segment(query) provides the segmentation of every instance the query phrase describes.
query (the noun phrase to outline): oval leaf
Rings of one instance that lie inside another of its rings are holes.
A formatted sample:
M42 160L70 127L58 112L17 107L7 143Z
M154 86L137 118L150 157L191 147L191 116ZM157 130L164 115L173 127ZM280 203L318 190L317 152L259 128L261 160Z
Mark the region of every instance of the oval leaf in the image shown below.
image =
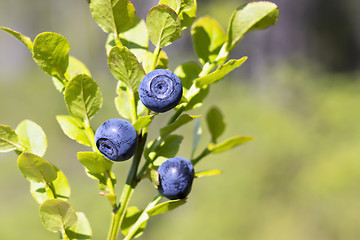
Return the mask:
M193 82L198 76L202 69L196 62L188 62L177 67L174 72L179 78L181 80L184 90L184 96L190 88L193 83Z
M212 169L214 170L208 170L197 172L195 173L195 177L198 178L206 176L213 176L222 174L222 171L221 171L217 169Z
M197 3L197 1L195 0L184 0L182 1L183 7L178 15L181 23L182 29L183 30L192 25L196 17Z
M217 57L223 44L225 43L226 37L225 32L219 23L214 19L206 16L199 19L192 25L191 32L193 40L194 49L200 61L203 65L208 62L213 63Z
M157 205L147 211L147 213L150 215L148 216L153 216L167 212L172 210L186 203L186 199L179 199L175 200L170 200Z
M55 169L57 174L57 178L52 182L53 187L55 191L55 197L58 199L66 200L70 197L71 191L67 178L64 173L55 166L53 164L54 169Z
M156 47L161 48L169 45L176 40L181 37L181 24L179 19L175 11L166 5L159 5L152 7L147 16L146 23L150 40Z
M51 189L50 190L48 186L46 183L42 182L30 182L30 191L35 200L40 204L49 199L53 199L54 197L59 199L66 200L70 197L71 190L66 177L63 173L63 172L58 169L54 166L53 167L55 168L57 175L56 179L52 182L52 185L55 192L55 196Z
M155 117L155 113L154 115L140 116L137 120L133 125L136 130L140 130L149 126L154 118Z
M88 146L91 146L91 143L86 133L84 123L79 119L71 116L61 115L57 115L56 118L61 128L65 134L65 135L81 144Z
M39 66L43 71L50 75L57 75L62 76L66 71L68 66L69 60L69 53L70 45L68 41L64 37L59 34L51 32L45 32L36 36L34 41L32 51L33 49L33 59Z
M77 217L77 221L75 225L68 229L66 231L67 236L72 240L76 240L91 239L92 237L92 232L90 224L85 215L83 212L76 212Z
M56 179L57 178L57 174L55 169L54 169L53 165L42 158L34 154L26 152L23 152L19 157L17 163L18 161L18 167L26 179L31 182L37 182L50 183Z
M24 120L17 126L16 130L15 130L18 136L18 138L22 146L24 146L26 151L33 153L39 156L43 156L45 154L47 147L47 139L45 134L42 128L34 122L29 120Z
M198 146L200 142L202 134L202 129L201 127L199 118L198 117L195 121L193 131L193 140L192 155L192 159Z
M176 121L169 125L160 129L160 135L163 139L164 138L177 129L183 125L184 125L189 122L199 117L199 115L195 116L191 116L187 114L184 114L180 116Z
M105 32L118 34L122 32L127 30L132 27L136 17L135 9L132 3L127 0L92 0L90 3L90 8L93 17L98 24L103 30Z
M69 63L65 76L67 79L71 79L77 75L80 74L85 74L91 77L91 74L89 70L83 62L72 56L69 56Z
M175 157L180 147L180 145L183 139L183 136L177 135L170 135L166 137L163 140L154 150L153 160L156 159L153 163L156 166L158 166L169 158ZM152 153L149 153L149 156L152 156Z
M19 140L17 135L15 131L8 126L4 125L0 125L0 152L6 152L14 150L18 148L19 144Z
M128 89L124 83L120 81L118 81L116 93L117 91L118 96L115 99L115 105L117 110L120 115L121 116L126 119L131 119L131 112L129 100L128 95ZM135 95L135 99L137 110L138 115L142 114L145 110L145 107L141 102L138 95L137 91L134 95Z
M124 47L116 47L118 46L112 48L109 54L108 59L108 65L109 69L115 78L120 81L124 82L127 87L134 92L137 92L140 83L145 75L145 73L142 67L138 61L136 57L128 48Z
M63 200L57 199L50 199L42 203L40 207L40 216L43 224L46 229L53 232L64 232L65 230L70 228L77 223L78 218L75 212L72 208L69 203Z
M137 221L140 216L141 216L142 212L142 210L139 210L137 207L133 206L127 209L125 214L124 219L121 226L121 230L124 235L127 236L130 230ZM143 222L143 223L138 229L134 235L134 238L137 238L141 236L146 226L146 221Z
M99 88L96 82L92 78L87 75L83 74L79 74L70 81L66 87L64 96L67 107L70 114L74 117L84 120L88 120L101 108L103 99Z
M102 154L95 152L78 152L77 155L78 159L82 165L86 168L89 173L96 174L102 174L104 175L110 172L113 164L111 161L106 159Z
M270 2L262 1L257 2L253 2L246 4L235 10L230 20L228 30L227 51L230 52L236 45L241 38L248 32L252 30L259 29L263 29L275 24L279 16L279 10L276 4Z
M142 62L147 51L149 43L149 40L146 25L144 20L139 18L137 18L135 22L133 27L126 31L121 33L119 36L121 41L123 45L129 49L136 57L140 62Z
M216 82L222 79L223 77L236 68L242 65L247 59L247 57L242 57L241 59L235 60L230 60L224 64L220 65L215 71L203 77L196 79L196 87L201 88L207 87L207 86Z
M219 153L233 148L237 146L250 141L254 139L253 137L243 136L238 136L226 140L223 142L219 144L210 144L207 149L213 153Z
M25 36L18 32L6 27L0 27L0 29L4 30L5 31L10 34L21 42L27 47L31 50L32 48L33 43L32 42L30 38L26 36Z
M99 184L99 188L104 191L109 191L107 183L110 181L112 182L112 185L115 185L116 181L114 174L111 171L112 165L113 163L107 159L101 154L96 152L78 152L77 156L79 161L85 168L88 175L92 178L98 180ZM110 196L106 196L110 198L112 197Z
M206 116L206 119L209 130L210 131L212 140L210 140L214 143L216 143L217 140L221 135L224 132L226 124L225 123L224 118L220 110L216 107L212 107L208 112Z

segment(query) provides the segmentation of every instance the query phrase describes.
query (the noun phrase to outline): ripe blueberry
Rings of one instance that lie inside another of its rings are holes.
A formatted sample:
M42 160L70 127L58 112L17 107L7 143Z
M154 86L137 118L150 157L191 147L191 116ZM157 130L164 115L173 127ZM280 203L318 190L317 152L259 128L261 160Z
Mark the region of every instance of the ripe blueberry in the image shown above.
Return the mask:
M165 112L175 107L180 101L183 93L182 86L180 79L172 72L168 70L164 69L159 69L152 71L145 76L140 84L139 89L139 96L142 103L149 109L156 112Z
M132 125L128 122L124 120L120 119L110 119L102 123L98 128L95 133L95 142L97 147L102 154L109 159L115 161L123 161L128 159L134 155L137 145L137 135L136 131Z
M194 169L192 163L188 160L184 158L180 157L175 157L167 160L160 165L158 169L159 177L159 182L158 191L164 196L171 200L176 199L182 199L186 197L190 193L194 176Z

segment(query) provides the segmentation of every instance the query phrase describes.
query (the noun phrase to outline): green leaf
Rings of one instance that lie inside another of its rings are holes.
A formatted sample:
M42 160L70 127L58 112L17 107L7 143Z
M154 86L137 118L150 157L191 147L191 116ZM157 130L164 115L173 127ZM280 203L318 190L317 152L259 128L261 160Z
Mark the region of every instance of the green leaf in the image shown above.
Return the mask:
M198 117L195 121L193 131L193 140L192 155L192 159L198 146L200 142L202 134L202 129L201 127L199 118Z
M94 174L102 174L104 175L110 172L113 164L114 163L107 159L101 154L96 152L79 152L78 151L77 156L81 164L86 168L89 173Z
M87 75L83 74L79 74L70 81L66 87L64 96L67 107L70 114L74 117L84 120L88 120L101 108L103 99L99 88L96 82L92 78Z
M33 43L32 42L30 38L26 36L25 36L18 32L6 27L0 27L0 29L4 30L5 31L10 34L21 42L27 47L31 50L32 48Z
M29 120L23 120L17 127L15 131L22 146L24 146L26 151L30 152L42 157L45 153L47 148L47 139L45 134L42 128L34 122Z
M125 83L128 88L133 92L137 92L140 83L145 75L145 73L142 67L138 61L136 57L128 48L124 47L116 47L118 46L112 48L109 54L108 59L108 65L109 69L116 79Z
M238 136L225 140L224 142L217 144L210 144L207 149L213 153L219 153L233 148L237 146L250 141L254 139L253 137L243 136Z
M118 81L116 93L117 91L118 96L115 99L115 105L118 112L122 117L127 119L131 119L131 112L129 100L128 95L128 91L126 86L124 82ZM141 114L145 111L145 107L141 102L138 95L138 91L134 94L135 96L135 100L137 108L137 112L139 116Z
M91 77L91 74L89 70L83 62L72 56L69 56L69 63L66 73L65 71L65 76L67 79L71 79L77 75L81 74L85 74Z
M225 32L219 23L214 19L210 17L206 16L199 19L192 25L191 32L193 40L194 49L200 61L203 65L208 62L213 63L217 57L223 44L224 44L226 40L226 36Z
M270 2L262 1L257 2L253 2L246 4L235 10L231 17L228 29L227 50L229 53L242 38L245 34L252 30L263 29L275 24L279 16L279 10L276 4Z
M113 163L102 155L102 154L95 152L77 152L77 157L80 163L85 167L87 174L93 178L98 180L100 185L100 189L104 190L109 191L106 186L107 181L111 181L115 182L115 178L112 173L111 170Z
M154 115L140 116L137 120L133 125L135 129L136 130L140 130L149 126L151 123L155 116L155 113Z
M181 0L160 0L158 4L158 5L163 4L167 5L169 7L175 11L177 14L180 10L181 2Z
M66 177L63 173L62 171L61 171L53 165L56 171L57 175L56 179L51 183L55 192L55 198L59 199L66 200L70 197L71 190ZM41 182L30 182L30 191L35 200L40 204L49 199L51 199L54 197L54 193L52 191L48 186L47 183Z
M43 224L46 229L53 232L64 232L65 230L70 228L76 224L78 219L76 214L68 202L58 199L49 199L42 203L40 207L40 216Z
M34 154L26 152L23 152L19 157L17 163L18 161L18 167L26 179L31 182L45 182L49 184L57 178L57 173L52 164L48 162L42 158Z
M137 207L133 206L127 209L125 214L124 219L121 226L121 230L124 235L127 236L131 228L136 222L142 213L142 210L139 210ZM143 224L142 224L134 235L135 238L137 238L141 236L146 226L146 222L145 220Z
M156 160L152 163L156 166L158 166L162 163L169 158L175 157L179 149L181 143L183 139L183 136L177 135L170 135L166 137L165 137L161 143L154 149L155 154L156 155L152 158ZM152 153L149 154L152 155Z
M33 57L34 61L38 64L41 69L48 74L53 76L55 75L62 76L66 71L68 66L69 60L69 53L70 45L68 41L64 37L59 34L51 32L45 32L36 36L34 41L32 51L33 49Z
M207 96L209 92L209 87L199 88L197 88L194 86L190 88L186 95L187 100L188 98L188 102L185 106L185 110L187 111L198 108L198 107L202 106L202 103L203 101Z
M53 194L51 190L46 183L42 182L30 182L30 192L35 200L40 204L49 199L53 199Z
M195 79L199 77L198 76L202 69L196 62L189 62L178 66L174 71L174 73L178 76L182 83L182 85L185 91L184 90L184 95L186 94L187 90L189 90Z
M186 0L182 2L187 2L187 7L182 9L178 15L181 23L182 29L183 30L192 25L196 17L197 4L196 0ZM192 2L192 6L191 4Z
M220 80L231 71L240 66L247 60L247 57L242 57L241 59L235 60L234 59L230 60L224 64L220 65L215 71L203 77L199 78L195 80L196 86L196 87L201 88L203 88Z
M209 130L210 131L212 140L210 140L214 143L216 143L217 139L221 136L225 129L226 124L225 123L224 117L221 112L219 108L215 107L212 107L208 112L206 116L206 119Z
M77 221L75 225L68 229L66 231L67 236L72 240L76 240L91 239L92 235L92 232L90 224L85 215L83 212L76 212L77 217Z
M144 20L140 18L136 18L136 20L133 27L126 31L121 33L119 36L121 41L123 45L129 49L136 57L139 61L139 62L143 62L144 58L144 56L146 53L148 48L149 42L149 40L146 25Z
M188 27L192 24L195 18L196 10L197 6L195 0L160 0L158 4L165 4L171 8L177 13L181 23L182 29L183 30Z
M159 175L158 171L154 169L150 169L149 172L150 170L150 179L151 181L155 186L157 189L160 183L159 180Z
M129 29L133 26L136 16L135 8L132 3L127 0L91 0L90 4L90 8L93 17L97 23L103 30L104 32L118 34L125 31Z
M195 177L198 178L206 176L213 176L222 174L222 171L221 171L217 169L211 169L213 170L208 170L197 172L195 173Z
M15 131L8 126L4 125L0 125L0 152L6 152L18 149L19 143L20 145L18 137Z
M196 116L191 116L187 114L184 114L180 116L176 121L169 125L160 129L160 135L163 139L164 138L177 129L183 125L199 117L198 115Z
M55 191L55 197L58 199L66 200L70 197L71 191L68 181L66 177L63 172L53 165L54 169L55 169L57 174L57 178L52 182L53 187Z
M186 199L178 199L176 200L170 200L157 205L147 211L147 212L150 216L154 216L160 214L170 211L186 203Z
M169 45L176 40L181 37L181 24L176 12L166 5L158 5L151 8L147 16L146 23L150 40L156 47L161 48Z
M71 116L63 115L57 115L56 118L61 128L65 134L65 135L81 144L88 146L91 146L91 143L87 134L85 130L84 122L77 118Z

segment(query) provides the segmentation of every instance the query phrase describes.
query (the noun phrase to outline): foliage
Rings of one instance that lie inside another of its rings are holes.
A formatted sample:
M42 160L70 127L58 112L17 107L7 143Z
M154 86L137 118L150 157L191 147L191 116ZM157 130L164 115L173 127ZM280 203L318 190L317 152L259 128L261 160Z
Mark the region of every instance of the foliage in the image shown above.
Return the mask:
M184 204L187 200L173 200L160 203L162 196L157 196L142 210L128 206L135 188L141 180L148 177L156 184L155 170L166 159L175 156L184 137L172 133L177 129L199 117L184 113L200 106L207 95L211 85L224 78L228 73L241 65L247 58L227 60L229 54L245 33L252 30L265 28L276 23L278 16L278 10L275 4L267 2L253 2L236 9L230 20L227 34L214 19L202 18L194 22L197 5L195 0L161 1L149 11L146 21L137 18L133 4L127 0L92 0L89 5L93 18L108 36L106 44L108 68L117 81L117 96L115 100L116 107L120 116L131 121L137 131L139 142L124 188L120 196L115 192L116 178L110 161L99 154L94 142L94 133L90 121L102 107L103 97L99 87L84 64L69 54L70 45L66 38L57 33L49 32L40 33L33 41L20 33L5 27L0 28L19 40L31 51L33 59L44 72L51 76L56 88L63 96L69 115L58 115L57 119L61 128L68 137L83 145L92 147L93 152L78 152L78 160L84 166L89 177L96 179L102 195L108 199L112 209L112 220L108 236L109 240L117 239L121 229L126 239L140 236L151 216L167 212ZM19 155L18 166L24 176L30 183L31 194L40 205L40 217L46 229L55 232L60 232L62 239L91 239L91 228L83 212L74 211L69 202L70 190L66 176L55 166L43 158L47 147L46 136L41 127L29 120L25 120L14 130L6 125L0 125L0 153L15 150ZM192 35L195 50L202 66L192 63L186 63L178 67L179 77L184 83L184 97L169 120L160 130L159 137L146 144L148 130L157 114L152 113L139 102L137 88L144 75L157 68L167 68L167 56L163 49L181 37L181 32L192 25ZM209 154L223 152L253 139L251 137L236 136L217 143L225 128L221 110L212 107L207 115L207 122L211 135L209 143L199 155L195 155L201 135L199 122L196 122L194 130L194 142L191 160L194 165ZM220 174L220 170L200 171L196 176L208 176ZM154 52L148 52L149 40L155 47ZM139 167L143 156L145 160L140 169Z

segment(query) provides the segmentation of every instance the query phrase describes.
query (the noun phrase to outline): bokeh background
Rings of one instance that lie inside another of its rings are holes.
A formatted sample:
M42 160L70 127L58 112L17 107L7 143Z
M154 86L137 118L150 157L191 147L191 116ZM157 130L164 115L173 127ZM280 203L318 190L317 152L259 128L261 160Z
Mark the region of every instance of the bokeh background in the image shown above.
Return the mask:
M202 114L213 105L220 107L226 118L227 128L222 139L237 135L255 136L256 140L229 152L210 156L197 166L197 171L215 168L223 171L223 175L199 179L195 182L187 204L169 213L151 218L143 239L234 239L257 240L344 240L359 239L360 233L360 16L360 0L306 0L298 1L276 0L280 10L280 18L276 25L266 30L251 32L238 45L230 57L239 58L246 55L250 57L243 66L212 87L211 91L202 108L193 112ZM87 177L76 157L76 151L87 150L65 136L56 122L55 115L68 114L61 95L56 91L50 79L32 60L29 51L13 37L4 32L0 32L0 123L9 125L13 128L24 119L30 119L42 126L48 137L48 148L45 159L52 162L65 172L72 188L71 203L75 209L86 213L93 229L93 239L105 239L110 220L110 208L106 199L98 195L97 182ZM44 31L58 32L67 38L71 45L70 54L78 58L86 64L101 88L104 98L104 106L91 122L94 127L109 118L118 117L114 104L116 81L107 70L104 44L106 37L92 18L86 0L0 0L0 25L12 28L34 39L37 34ZM16 153L0 154L0 239L58 239L58 235L44 229L39 218L38 205L29 194L29 185L17 168ZM226 30L230 14L245 1L198 0L198 16L210 15L218 20ZM181 39L165 49L170 59L169 68L173 71L178 64L196 59L192 45L190 32L186 29ZM131 203L143 208L156 192L148 180L139 185ZM192 142L192 125L180 130L185 136L179 155L188 157ZM139 17L145 18L147 11L157 2L152 0L133 0ZM114 170L118 178L118 193L127 174L129 163L115 165ZM164 114L154 122L150 135L155 137L159 127L170 115ZM201 148L206 145L209 134L203 119L203 134Z

